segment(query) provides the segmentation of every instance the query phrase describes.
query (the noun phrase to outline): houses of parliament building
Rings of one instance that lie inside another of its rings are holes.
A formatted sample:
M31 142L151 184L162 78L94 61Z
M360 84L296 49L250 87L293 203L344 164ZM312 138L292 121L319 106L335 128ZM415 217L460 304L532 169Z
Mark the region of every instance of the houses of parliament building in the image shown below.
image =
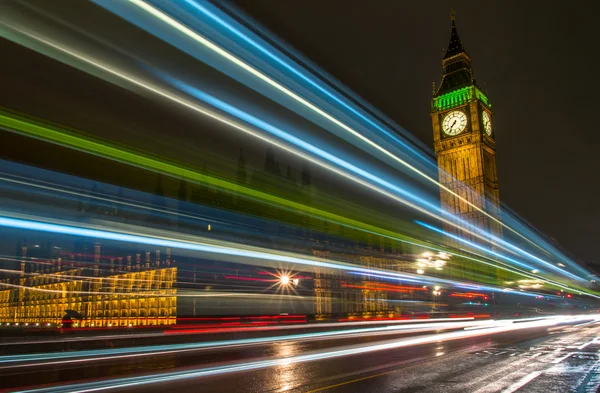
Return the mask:
M94 327L162 325L174 324L176 315L176 287L177 268L168 253L161 258L160 250L121 257L103 257L100 243L77 242L73 253L57 255L50 243L43 246L36 245L32 247L20 242L17 251L17 262L20 268L16 273L0 281L0 285L11 289L0 290L0 322L11 322L26 325L43 324L60 325L63 317L71 312L82 319L78 324Z

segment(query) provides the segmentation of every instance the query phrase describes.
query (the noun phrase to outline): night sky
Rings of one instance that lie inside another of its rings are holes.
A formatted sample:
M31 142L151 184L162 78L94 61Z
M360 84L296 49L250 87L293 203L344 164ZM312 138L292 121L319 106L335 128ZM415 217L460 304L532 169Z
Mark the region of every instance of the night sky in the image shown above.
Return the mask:
M522 217L556 241L583 262L600 264L596 243L600 238L600 170L597 95L600 90L597 59L598 47L597 16L600 10L599 3L583 2L576 8L563 2L541 1L421 1L307 0L300 1L242 0L235 3L261 24L298 50L431 147L432 133L429 114L432 82L440 82L442 50L447 46L450 34L449 10L452 6L457 12L456 21L460 37L473 62L476 80L487 92L493 106L501 200Z

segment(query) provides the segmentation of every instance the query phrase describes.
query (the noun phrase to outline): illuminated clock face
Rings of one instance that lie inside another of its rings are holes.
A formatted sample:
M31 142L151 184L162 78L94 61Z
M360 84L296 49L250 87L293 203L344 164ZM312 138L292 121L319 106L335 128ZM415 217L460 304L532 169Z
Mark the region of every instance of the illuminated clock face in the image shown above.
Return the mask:
M467 123L467 117L465 113L461 111L452 111L447 114L443 120L442 126L444 133L450 136L458 135L466 129Z
M492 124L490 116L487 112L484 111L482 115L482 121L485 133L489 136L491 136L492 132Z

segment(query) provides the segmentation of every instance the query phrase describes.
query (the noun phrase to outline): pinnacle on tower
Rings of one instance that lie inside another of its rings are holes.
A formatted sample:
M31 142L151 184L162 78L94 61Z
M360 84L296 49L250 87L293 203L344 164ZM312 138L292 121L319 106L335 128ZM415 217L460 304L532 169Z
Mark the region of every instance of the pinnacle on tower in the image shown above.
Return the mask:
M471 67L471 59L465 50L458 33L455 21L455 14L452 10L451 15L451 21L452 25L450 39L448 46L442 60L443 74L441 82L434 94L435 97L468 85L476 85L473 71Z
M451 16L452 27L450 40L444 58L444 60L462 53L466 53L461 40L458 34L455 22L455 16Z

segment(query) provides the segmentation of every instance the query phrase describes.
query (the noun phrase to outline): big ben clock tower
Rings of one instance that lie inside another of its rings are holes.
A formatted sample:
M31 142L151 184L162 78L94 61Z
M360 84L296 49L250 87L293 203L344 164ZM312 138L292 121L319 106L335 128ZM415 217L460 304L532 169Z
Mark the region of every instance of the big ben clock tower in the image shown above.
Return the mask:
M471 64L471 58L466 52L458 35L453 14L451 15L452 27L450 41L442 61L443 73L440 85L434 88L431 113L434 139L434 149L437 157L439 172L439 181L444 187L440 188L440 196L442 209L470 225L483 229L494 235L501 235L500 226L491 216L497 218L499 209L499 195L496 160L495 133L491 105L487 97L479 88L475 80ZM447 230L464 238L473 239L472 235L448 225Z

